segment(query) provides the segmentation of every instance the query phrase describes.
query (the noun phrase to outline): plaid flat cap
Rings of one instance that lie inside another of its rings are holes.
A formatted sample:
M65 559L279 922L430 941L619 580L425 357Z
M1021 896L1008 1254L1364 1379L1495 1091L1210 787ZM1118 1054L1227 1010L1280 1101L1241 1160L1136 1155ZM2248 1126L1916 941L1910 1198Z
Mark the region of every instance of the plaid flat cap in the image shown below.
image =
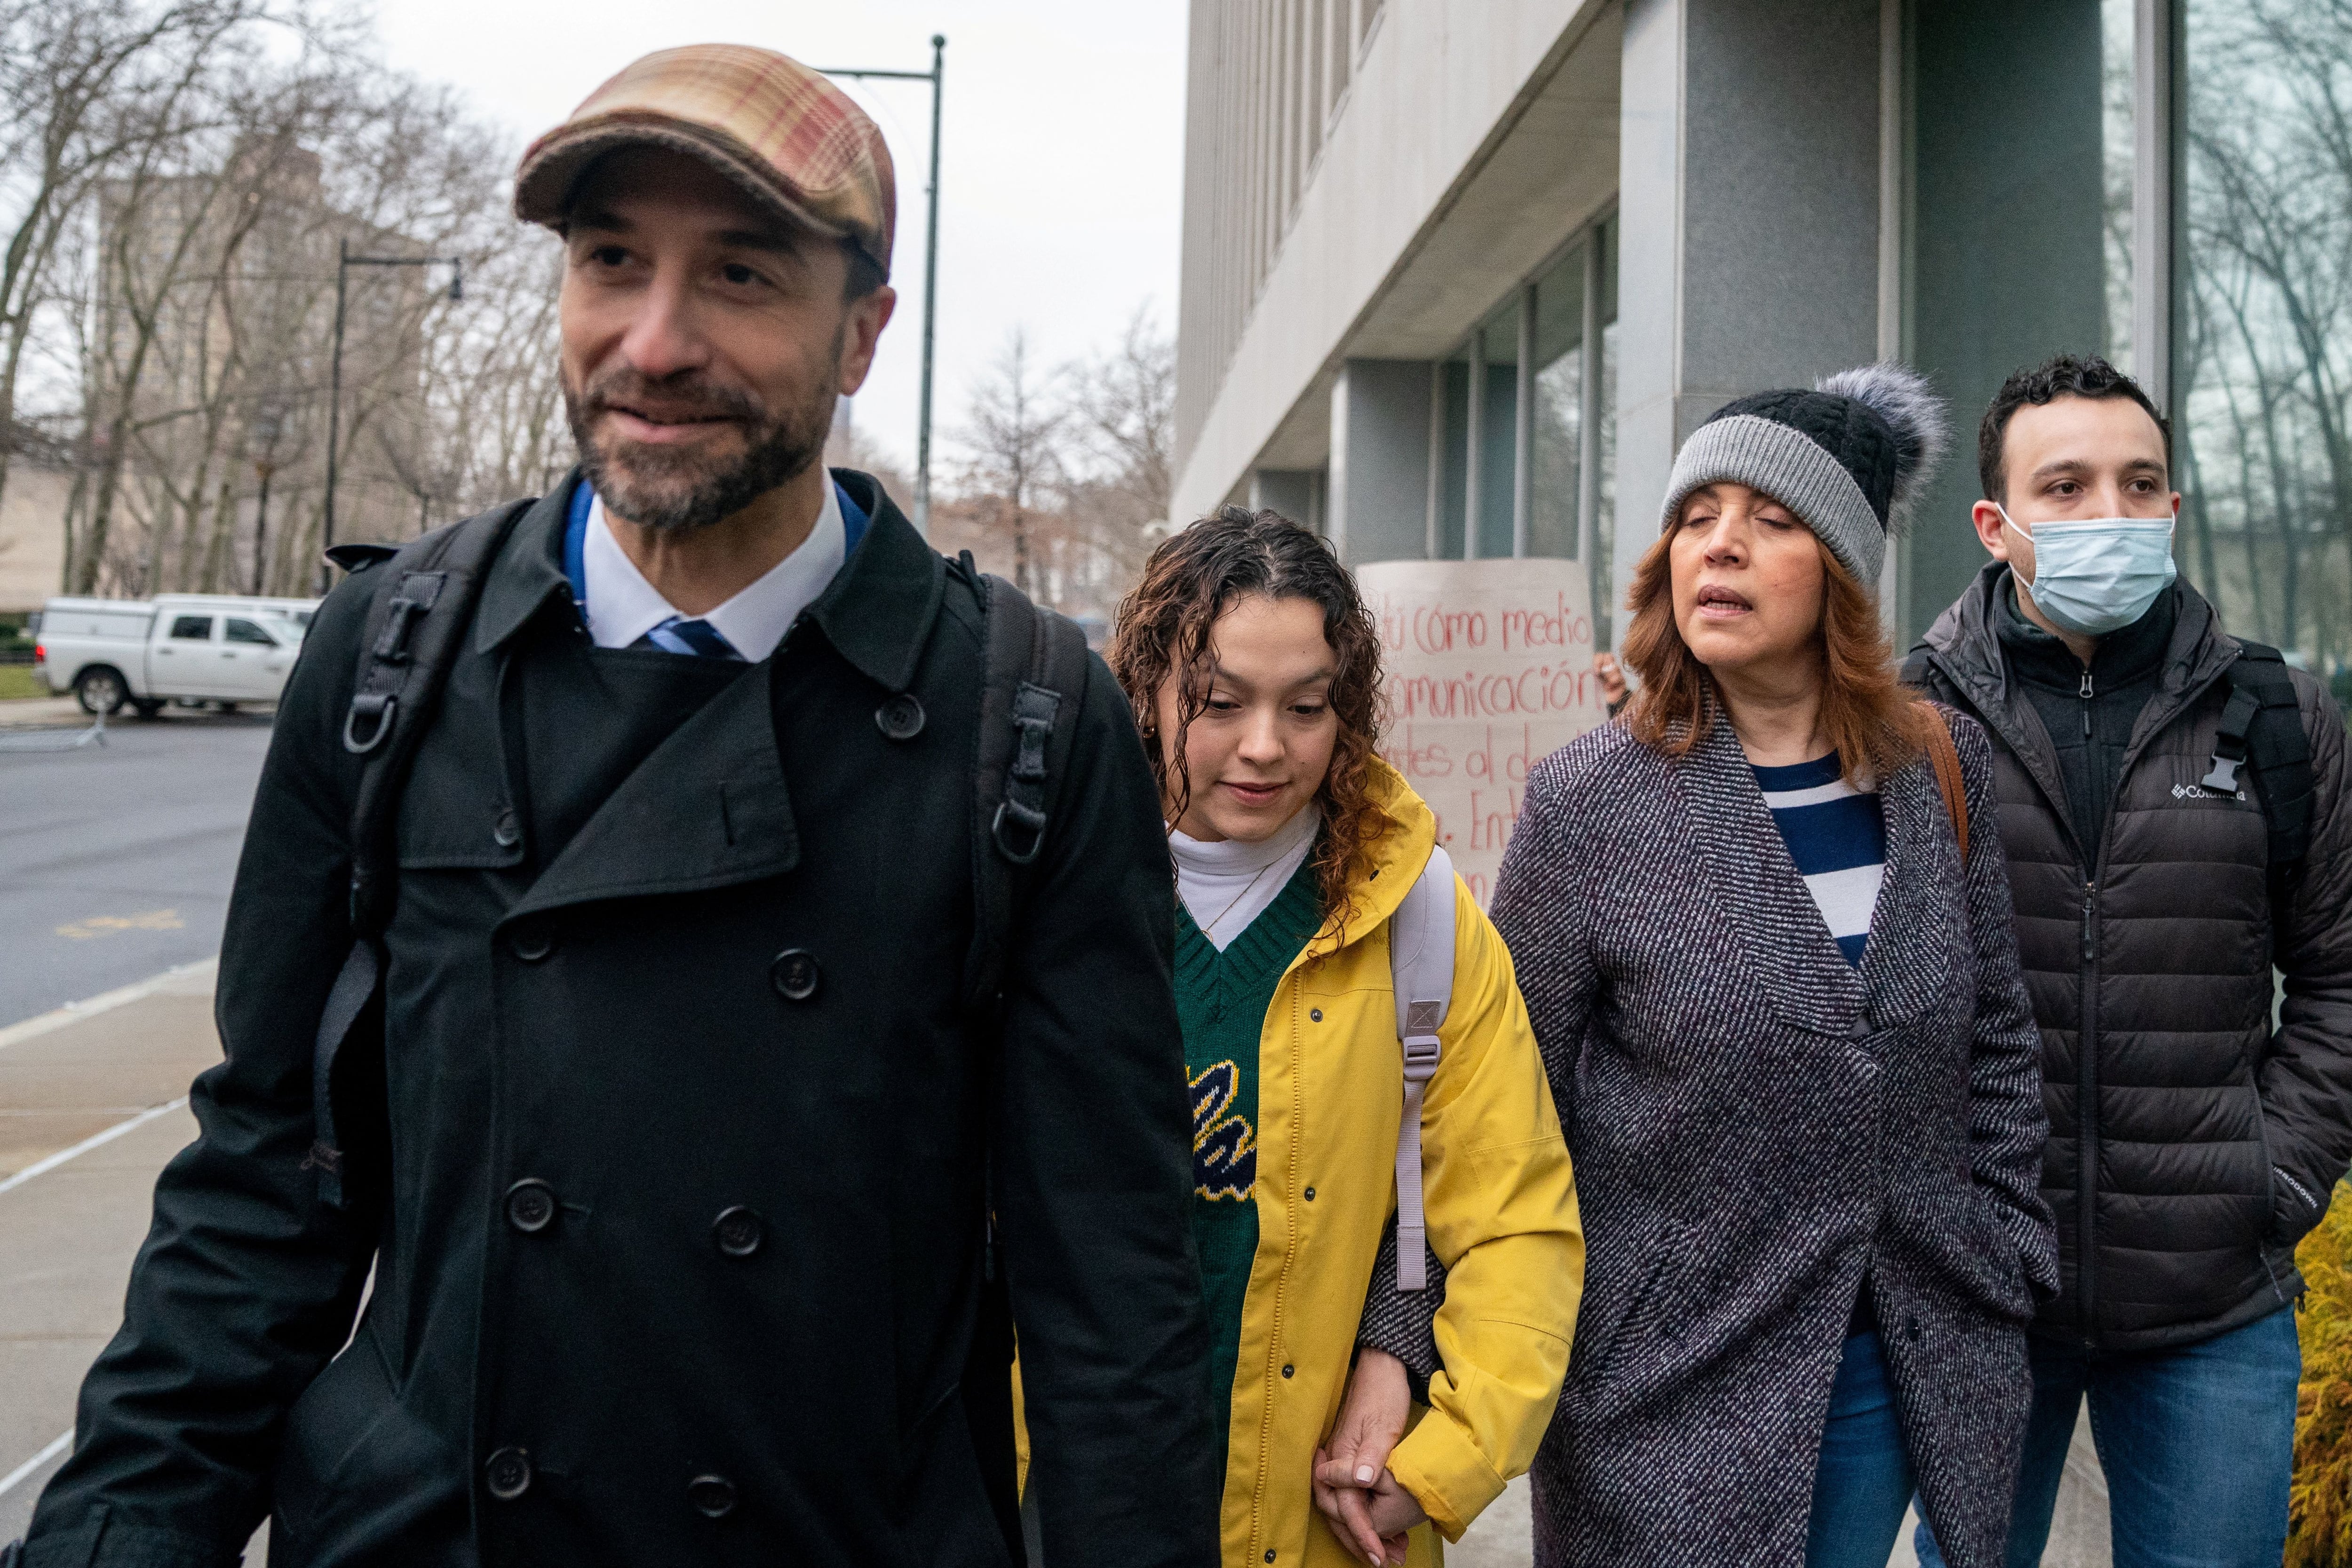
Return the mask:
M590 95L563 123L539 138L526 152L517 172L514 210L524 221L559 226L582 174L598 156L627 145L660 145L705 160L756 200L795 223L852 244L888 277L895 225L895 183L892 162L880 131L856 104L823 75L782 54L743 46L703 45L656 51L629 65Z

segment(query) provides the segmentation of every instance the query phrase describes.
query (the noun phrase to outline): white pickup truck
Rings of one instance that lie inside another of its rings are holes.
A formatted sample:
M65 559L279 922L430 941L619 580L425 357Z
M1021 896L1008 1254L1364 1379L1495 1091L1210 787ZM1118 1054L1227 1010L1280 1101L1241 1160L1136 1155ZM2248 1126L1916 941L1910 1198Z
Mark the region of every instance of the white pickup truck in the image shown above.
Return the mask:
M276 704L317 606L317 601L174 594L144 601L58 598L47 601L36 633L35 668L54 693L73 692L85 712L112 714L128 706L142 717L153 718L168 702L194 706L215 702L226 711L241 704Z

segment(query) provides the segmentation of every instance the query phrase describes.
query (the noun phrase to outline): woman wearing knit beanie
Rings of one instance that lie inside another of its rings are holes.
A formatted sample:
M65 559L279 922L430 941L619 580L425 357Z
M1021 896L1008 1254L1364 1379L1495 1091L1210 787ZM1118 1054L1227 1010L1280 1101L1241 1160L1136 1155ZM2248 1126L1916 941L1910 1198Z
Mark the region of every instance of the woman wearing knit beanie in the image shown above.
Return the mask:
M1546 1564L1739 1564L1884 1568L1915 1487L1954 1568L1998 1568L2027 1408L2025 1330L2036 1296L2056 1289L2053 1221L2036 1191L2045 1129L2036 1032L2016 956L1987 738L1968 718L1915 702L1898 685L1874 597L1888 528L1945 442L1939 406L1916 376L1883 365L1728 404L1679 454L1656 543L1636 570L1624 653L1642 686L1622 716L1558 752L1533 770L1491 910L1514 956L1575 1161L1589 1244L1587 1291L1559 1410L1533 1469L1537 1562Z

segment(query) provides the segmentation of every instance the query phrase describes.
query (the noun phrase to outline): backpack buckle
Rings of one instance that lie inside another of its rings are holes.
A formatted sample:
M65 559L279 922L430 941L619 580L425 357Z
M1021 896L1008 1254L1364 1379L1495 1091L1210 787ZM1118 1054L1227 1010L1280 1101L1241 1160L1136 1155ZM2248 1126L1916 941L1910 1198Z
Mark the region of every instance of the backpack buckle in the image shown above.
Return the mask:
M2261 704L2257 694L2234 682L2218 724L2212 770L2200 781L2201 786L2232 795L2238 790L2237 772L2250 756L2250 732Z
M1040 852L1047 819L1045 812L1008 796L1001 801L992 824L992 835L1000 852L1013 863L1025 865L1034 861ZM1025 844L1017 845L1007 831L1008 817L1026 837Z
M410 656L405 646L412 620L429 606L404 594L392 599L387 607L387 617L381 633L372 651L373 658L381 663L392 664L406 664Z
M1403 1076L1408 1082L1424 1083L1432 1078L1441 1059L1442 1046L1440 1039L1434 1033L1409 1035L1402 1038L1403 1060Z
M1042 782L1046 777L1046 749L1055 727L1060 698L1058 694L1024 680L1016 692L1011 721L1019 734L1016 754L1008 772L1011 779L1024 782Z
M342 743L346 750L354 755L364 755L375 749L390 734L397 700L394 693L362 691L353 695L343 729ZM364 719L373 721L373 727L363 738L356 733L356 727Z

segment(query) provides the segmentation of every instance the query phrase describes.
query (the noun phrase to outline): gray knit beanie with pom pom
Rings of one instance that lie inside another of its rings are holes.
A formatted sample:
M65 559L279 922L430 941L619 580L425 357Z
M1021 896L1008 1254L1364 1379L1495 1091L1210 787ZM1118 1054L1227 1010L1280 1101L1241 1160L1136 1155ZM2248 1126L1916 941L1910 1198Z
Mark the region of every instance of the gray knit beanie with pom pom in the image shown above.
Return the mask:
M1949 444L1943 402L1923 377L1901 365L1883 363L1839 372L1813 389L1765 392L1734 401L1717 411L1689 437L1677 455L1662 515L1662 532L1671 529L1685 498L1705 486L1727 479L1766 493L1799 516L1868 593L1876 593L1886 540Z

